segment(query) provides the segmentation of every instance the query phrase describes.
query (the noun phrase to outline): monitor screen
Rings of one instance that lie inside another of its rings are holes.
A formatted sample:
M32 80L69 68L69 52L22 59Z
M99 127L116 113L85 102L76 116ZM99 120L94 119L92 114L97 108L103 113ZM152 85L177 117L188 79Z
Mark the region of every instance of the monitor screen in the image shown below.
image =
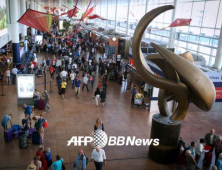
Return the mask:
M6 53L6 50L4 49L0 49L0 53Z

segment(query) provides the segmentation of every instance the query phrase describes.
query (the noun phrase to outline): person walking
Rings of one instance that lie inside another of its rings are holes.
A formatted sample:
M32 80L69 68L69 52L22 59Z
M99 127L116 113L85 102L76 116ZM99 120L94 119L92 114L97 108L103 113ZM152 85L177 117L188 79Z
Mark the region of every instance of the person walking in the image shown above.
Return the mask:
M70 76L72 88L73 90L75 83L74 80L75 82L75 77L76 75L72 69Z
M100 89L98 88L96 88L96 90L94 94L94 96L96 103L97 108L98 107L100 96Z
M12 114L9 114L5 115L1 121L1 124L4 129L3 133L4 131L4 140L6 141L7 138L6 137L5 130L9 129L8 128L8 122L10 122L11 128L12 130L12 121L11 121L13 117Z
M50 111L49 100L49 95L47 91L48 90L44 90L44 94L43 94L45 105L44 113L47 113L45 112Z
M131 99L131 105L134 106L134 102L136 93L136 85L134 85L131 91L132 96Z
M63 82L61 84L61 91L62 97L64 100L66 89L67 84L65 79L63 79Z
M83 82L82 91L84 91L84 90L85 85L87 90L89 93L88 84L87 86L88 82L88 75L86 73L85 76L83 78Z
M44 142L43 143L44 139L44 132L43 123L47 122L47 121L44 117L44 113L41 113L40 116L34 116L33 119L34 120L36 121L35 126L36 130L39 132L41 139L42 145Z
M104 87L103 90L102 90L100 95L101 101L100 101L103 107L104 107L105 102L106 98L106 91Z
M72 168L72 170L85 170L88 163L88 156L85 154L84 153L83 149L80 149L78 153Z
M51 168L53 170L62 170L62 166L63 166L64 159L62 159L60 155L56 155L56 161L52 163Z
M5 72L7 80L7 83L8 85L11 84L11 75L10 70L11 69L7 68L6 72Z
M43 152L43 153L45 157L46 162L47 160L47 166L49 169L52 164L51 150L50 148L46 148Z
M34 109L37 109L38 107L38 100L39 100L41 95L40 94L40 93L36 88L33 94L33 99Z
M16 76L18 72L18 68L17 70L16 65L12 70L12 84L15 84L16 80Z
M99 148L100 147L95 147L97 148L93 149L91 157L91 162L94 162L94 164L96 168L96 170L102 170L103 164L105 167L106 163L106 157L105 152L104 150Z
M79 76L76 76L75 83L75 94L77 97L78 99L80 94L80 93L81 79L80 81Z
M96 130L100 130L104 131L104 126L101 119L99 118L97 118L94 126L94 132Z
M54 80L54 75L55 69L51 64L50 68L50 72L51 80Z
M219 136L217 140L214 145L215 149L215 166L216 164L220 154L222 153L222 136Z

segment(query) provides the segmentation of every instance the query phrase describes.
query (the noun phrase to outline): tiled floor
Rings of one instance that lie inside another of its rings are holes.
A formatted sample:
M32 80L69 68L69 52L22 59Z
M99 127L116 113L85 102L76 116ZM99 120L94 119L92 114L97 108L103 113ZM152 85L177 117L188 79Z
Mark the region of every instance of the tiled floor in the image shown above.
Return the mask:
M150 136L151 121L152 115L144 109L132 108L130 105L130 92L125 90L125 86L120 86L112 81L108 86L106 103L104 107L96 107L94 98L92 100L93 91L87 92L81 92L79 100L74 97L74 91L69 83L65 99L63 99L58 95L57 88L54 81L52 84L52 92L50 94L50 101L51 111L46 114L45 116L49 123L49 127L45 131L45 136L44 147L51 147L53 160L55 160L55 155L60 154L64 158L67 169L71 169L71 165L80 147L67 146L67 141L71 139L72 136L84 136L91 133L96 118L100 117L103 121L106 133L110 136L135 136L139 138L149 138ZM179 170L184 168L177 165L162 165L155 163L148 158L148 147L144 146L107 146L104 148L106 153L108 162L104 170L162 170ZM181 135L184 139L187 145L192 141L196 141L205 135L211 128L215 128L218 134L222 134L221 119L222 121L222 114L218 112L199 112L195 113L191 112L187 116L184 121L182 127ZM31 145L26 149L19 149L17 138L8 143L5 143L1 134L0 136L0 169L24 170L26 166L30 163L38 149L38 145ZM17 106L17 96L16 87L12 85L10 86L4 86L4 90L5 96L0 96L0 117L6 114L12 113L14 115L13 120L13 124L20 124L21 120L24 116L21 106ZM86 154L90 157L92 150L92 146L86 146L81 148L83 148ZM95 169L93 164L89 164L86 169ZM36 78L36 83L43 82L43 78ZM41 85L36 86L42 92L44 87ZM41 111L36 110L34 114L38 115ZM3 134L3 130L1 127L1 133ZM47 85L47 89L49 90L49 85Z

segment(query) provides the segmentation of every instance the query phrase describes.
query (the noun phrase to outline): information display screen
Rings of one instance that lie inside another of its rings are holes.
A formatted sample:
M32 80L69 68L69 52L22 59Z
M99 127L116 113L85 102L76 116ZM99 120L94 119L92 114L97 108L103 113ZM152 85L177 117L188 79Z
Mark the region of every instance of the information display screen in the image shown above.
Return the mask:
M17 74L17 94L19 99L24 99L24 98L28 99L33 98L34 88L35 90L35 75L33 74Z

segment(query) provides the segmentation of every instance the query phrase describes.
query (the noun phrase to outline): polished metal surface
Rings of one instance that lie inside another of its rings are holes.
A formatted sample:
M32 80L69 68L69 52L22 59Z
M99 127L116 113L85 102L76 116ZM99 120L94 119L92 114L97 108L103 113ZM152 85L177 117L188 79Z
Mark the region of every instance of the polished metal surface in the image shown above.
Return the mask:
M191 54L190 53L182 55L182 57L164 48L153 43L150 44L156 49L156 51L160 54L148 56L148 60L149 59L161 68L166 77L164 78L153 75L150 71L150 69L140 49L140 45L143 34L150 22L156 17L160 14L175 7L171 5L159 7L150 11L142 17L137 26L134 33L132 47L133 57L135 64L137 70L143 80L152 86L160 88L159 95L159 105L160 114L164 116L169 116L170 112L167 107L167 101L174 99L174 94L178 101L178 106L170 118L171 120L180 121L184 119L187 113L190 101L191 100L196 106L205 111L209 111L212 107L214 103L216 97L215 88L211 80L198 68L192 64Z

